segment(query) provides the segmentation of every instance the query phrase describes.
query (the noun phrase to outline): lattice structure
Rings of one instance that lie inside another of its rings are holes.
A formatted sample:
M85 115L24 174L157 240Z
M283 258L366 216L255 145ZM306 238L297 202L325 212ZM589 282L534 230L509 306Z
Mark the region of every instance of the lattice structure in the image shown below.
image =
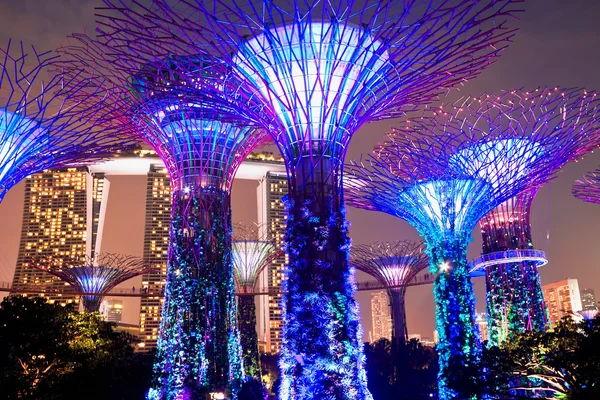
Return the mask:
M231 213L230 192L234 175L245 156L264 140L266 132L252 128L252 121L244 121L243 110L230 107L220 89L223 74L216 63L200 55L186 57L172 56L160 57L151 52L140 54L128 47L118 46L119 33L115 32L115 41L98 42L84 35L73 35L70 45L61 49L63 67L69 71L86 71L90 76L105 80L121 90L111 105L123 125L135 127L140 138L150 145L164 162L169 172L173 197L165 297L157 347L154 381L147 397L154 399L168 399L189 396L198 390L222 391L226 389L236 392L242 377L241 354L236 318L235 286L231 252Z
M275 247L274 241L267 239L266 230L258 226L246 226L238 225L234 230L233 250L232 254L236 284L238 292L238 321L240 332L240 341L242 349L244 369L247 376L253 376L260 380L261 376L258 347L258 338L256 328L257 316L254 295L254 287L262 270L269 265L272 260L280 256L282 252Z
M375 278L384 286L389 286L387 292L391 302L392 320L393 325L392 334L394 340L400 343L404 343L408 335L405 310L405 302L406 284L412 281L417 275L428 266L428 260L423 243L418 243L407 241L388 242L354 246L352 252L351 265Z
M67 258L55 257L47 259L32 260L32 265L39 269L55 276L71 285L77 292L90 293L82 296L84 308L89 312L98 312L104 296L119 284L134 277L148 272L150 268L142 258L110 253L92 253L92 255L78 258Z
M80 80L67 77L56 71L56 55L50 52L39 53L33 48L28 51L22 45L11 47L10 41L5 49L0 47L0 202L8 190L27 176L46 169L78 165L111 157L112 153L122 150L127 151L132 145L132 141L118 134L109 127L109 121L103 107L108 91L101 89L89 91ZM83 105L80 96L85 92L90 100ZM102 119L106 131L99 129L99 123ZM69 104L65 103L65 98L69 98Z
M560 124L549 124L548 119L529 113L531 101L503 103L502 96L487 96L464 100L447 108L442 107L415 119L405 120L402 127L389 135L389 140L375 150L375 155L369 156L367 165L356 163L346 167L352 177L346 180L347 200L354 206L383 212L405 219L416 228L425 240L430 261L430 272L438 274L434 285L440 369L439 389L441 399L453 398L454 394L447 386L448 369L469 365L479 357L480 351L474 320L474 299L466 256L470 235L477 222L493 209L522 191L540 185L552 177L558 168L593 141L591 123L595 117L596 100L593 93L586 113L569 107L574 100L558 90L544 92L562 107L552 108L544 104L549 113L563 110L553 117L562 120Z
M572 192L575 197L583 201L598 204L600 204L600 169L592 172L587 173L581 180L577 180L572 188Z
M145 52L146 45L139 38L165 49L164 53L194 54L208 50L230 69L225 85L231 97L244 104L263 103L270 133L280 148L290 175L289 186L288 245L290 264L284 302L284 326L281 363L282 373L281 398L318 399L329 397L356 399L371 398L366 387L358 309L353 297L352 275L347 263L349 247L341 189L342 166L347 146L354 132L365 122L402 115L404 108L427 102L437 93L475 76L495 59L513 33L504 22L513 15L515 1L505 0L478 2L466 1L398 2L374 0L295 1L253 0L231 2L217 0L209 2L202 1L160 2L151 9L121 1L108 1L110 11L118 13L120 17L108 16L102 21L116 31L133 31L137 40L126 44ZM245 107L251 113L256 107Z
M486 275L489 341L493 346L510 337L510 333L528 330L544 331L547 327L549 322L537 267L547 264L546 256L541 256L540 251L534 251L531 234L531 227L529 218L531 205L539 187L530 184L527 190L501 204L484 217L480 222L483 240L483 255L471 265L475 271L479 270ZM556 160L554 168L559 169L565 162L577 158L589 150L597 142L594 138L598 124L596 115L597 100L593 92L588 94L584 89L573 89L545 88L530 92L520 91L503 92L494 102L506 105L517 104L522 105L517 107L505 107L506 112L513 118L524 122L520 125L515 124L515 131L527 136L531 127L531 120L536 119L545 123L547 131L561 130L566 139L581 140L581 146L573 149L571 154L565 152L562 159ZM496 260L493 265L485 262L492 259Z

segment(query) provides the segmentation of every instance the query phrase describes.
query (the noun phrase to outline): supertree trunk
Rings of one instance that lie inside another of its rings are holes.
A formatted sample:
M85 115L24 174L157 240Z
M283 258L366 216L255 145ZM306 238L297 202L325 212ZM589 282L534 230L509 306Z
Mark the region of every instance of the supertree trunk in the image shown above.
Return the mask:
M100 306L103 300L103 297L97 296L82 296L81 299L84 309L88 312L97 312L100 310Z
M457 371L461 369L474 372L471 367L478 361L481 353L481 346L475 323L475 299L474 292L470 278L467 257L468 240L464 238L448 238L436 243L427 243L430 256L430 272L439 274L434 283L434 295L436 303L436 322L439 341L436 346L439 358L439 371L438 376L439 398L442 400L458 398L455 392L448 387L449 374L452 370Z
M240 335L240 342L242 350L244 371L246 376L252 376L258 379L261 378L259 357L258 344L258 336L256 330L256 309L253 295L242 295L238 297L238 320Z
M527 331L546 331L549 322L537 264L530 261L498 263L486 268L486 305L488 317L489 344L498 345L515 333ZM484 254L496 253L510 258L510 250L533 249L530 219L531 204L539 188L533 187L501 204L485 216L481 221Z
M170 234L167 279L155 368L155 381L148 397L154 399L174 399L185 398L198 389L207 389L214 391L228 389L235 392L242 376L242 368L239 350L239 338L235 323L236 311L234 281L231 257L231 218L230 195L228 191L200 188L178 190L173 193L172 219Z
M358 305L353 296L355 291L354 276L348 262L348 254L350 243L341 192L340 174L334 170L332 159L321 157L313 167L308 158L298 163L290 182L286 244L289 255L289 266L284 284L284 312L283 349L280 362L282 380L280 399L349 399L355 400L372 399L366 388L366 377Z
M398 344L404 344L408 335L406 320L405 305L405 291L402 289L390 289L388 292L390 298L391 306L393 330L393 340Z
M530 262L520 262L491 266L486 269L486 303L488 318L489 342L493 345L497 345L510 338L511 334L527 331L545 331L548 326L548 317L544 299L537 264Z

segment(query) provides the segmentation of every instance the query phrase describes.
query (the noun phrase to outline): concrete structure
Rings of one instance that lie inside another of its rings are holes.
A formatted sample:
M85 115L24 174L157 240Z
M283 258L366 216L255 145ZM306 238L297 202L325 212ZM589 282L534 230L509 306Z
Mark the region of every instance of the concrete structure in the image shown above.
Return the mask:
M100 307L100 312L104 317L107 322L122 323L123 306L123 302L120 300L112 299L108 299L103 301Z
M390 308L390 302L387 293L383 291L371 293L371 302L372 324L373 329L369 339L373 343L383 338L390 340L392 339L392 322Z
M577 279L568 279L542 286L545 301L548 308L550 321L553 327L564 317L567 316L573 317L577 313L582 310L581 296Z
M598 310L598 303L596 299L595 292L593 289L588 288L580 290L581 297L582 311L589 311L587 310L593 311Z
M26 177L22 228L17 263L13 281L13 288L17 290L23 287L39 286L40 290L49 289L58 289L66 284L57 278L30 265L32 259L75 258L101 251L103 224L110 184L103 174L94 172L85 168L48 170ZM75 296L56 294L44 295L52 302L66 304L79 301Z
M257 189L258 201L258 224L267 231L262 233L268 240L272 240L277 248L283 248L284 238L286 227L286 212L283 198L288 194L288 185L286 173L281 171L278 172L268 172L260 179L260 183ZM280 351L282 342L282 328L283 324L281 303L282 295L278 293L268 295L256 296L257 320L259 346L260 352L276 354ZM287 255L283 254L273 260L260 274L257 287L272 290L281 289L283 280L283 269L287 261Z

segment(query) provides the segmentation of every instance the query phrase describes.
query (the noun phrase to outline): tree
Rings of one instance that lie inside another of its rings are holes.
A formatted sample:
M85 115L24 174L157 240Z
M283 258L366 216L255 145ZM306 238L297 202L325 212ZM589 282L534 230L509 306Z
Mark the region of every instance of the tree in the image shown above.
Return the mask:
M600 318L574 323L571 318L565 318L551 331L545 333L537 332L525 332L515 334L512 340L504 342L501 347L492 347L485 349L479 367L487 372L476 379L476 385L465 384L465 379L455 375L451 381L452 387L460 394L466 398L474 395L480 397L486 395L501 399L506 398L514 399L529 398L580 400L596 398L600 398Z
M114 330L114 324L105 322L98 313L78 313L71 304L65 307L55 304L48 304L44 298L27 298L13 295L0 303L0 386L7 399L41 399L46 400L79 398L94 399L129 399L142 398L150 377L152 359L147 355L138 355L133 352L134 336Z
M415 338L405 343L391 342L386 339L381 339L374 343L365 343L366 365L369 389L375 400L389 400L405 399L409 400L430 399L432 394L437 395L437 355L433 348L425 346Z

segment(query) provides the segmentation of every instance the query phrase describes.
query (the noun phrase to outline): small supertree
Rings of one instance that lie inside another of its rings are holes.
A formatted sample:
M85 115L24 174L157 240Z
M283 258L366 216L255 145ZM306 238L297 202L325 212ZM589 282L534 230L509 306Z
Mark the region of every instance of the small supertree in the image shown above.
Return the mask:
M600 169L590 172L583 176L582 180L577 180L572 188L572 192L575 197L583 201L591 203L600 204Z
M369 157L368 167L359 162L347 167L352 177L346 181L347 199L354 206L383 212L405 219L416 228L425 240L430 261L430 272L437 274L434 287L440 371L439 376L440 399L454 398L455 393L447 387L451 368L454 376L461 376L461 368L468 368L476 363L481 351L474 321L474 298L466 255L471 233L479 220L495 207L531 186L538 186L552 177L556 170L590 139L590 133L583 128L578 135L572 135L573 126L595 115L594 111L583 115L568 108L572 99L558 91L547 91L546 95L565 107L549 108L549 112L557 113L564 123L557 125L549 125L546 118L512 118L515 115L527 116L527 103L502 103L502 98L487 95L461 102L445 109L441 107L420 117L404 121L404 125L389 136L389 140L375 150L375 155Z
M441 91L474 77L494 60L513 34L504 22L513 15L515 1L499 0L476 2L470 0L396 1L367 0L299 1L252 0L176 1L155 2L154 7L144 8L137 1L110 1L103 25L118 32L131 31L133 37L146 39L120 43L144 54L149 47L164 47L164 53L193 54L208 50L231 69L224 83L230 96L246 106L255 101L264 104L265 119L274 125L267 128L282 152L289 174L289 188L287 245L289 261L284 299L280 398L285 399L371 399L367 388L358 311L352 273L348 265L349 242L341 184L345 154L353 134L366 122L403 115L405 109L428 101Z
M55 257L47 259L31 260L33 266L56 277L69 284L79 293L86 293L82 296L83 306L87 312L98 312L104 297L117 285L131 278L148 272L151 268L142 258L118 254L106 253L94 253L85 256L74 258Z
M532 202L539 188L532 184L523 192L501 204L479 221L483 240L483 255L472 262L472 268L485 273L486 277L489 344L496 345L514 333L529 330L543 331L550 325L537 268L547 263L544 252L534 249L531 232L530 213ZM597 115L598 100L594 94L582 89L543 88L528 92L520 90L501 93L493 102L503 106L506 113L514 120L520 122L513 124L515 132L525 136L529 134L533 121L544 122L547 131L560 130L567 140L580 140L580 146L573 148L571 153L564 153L552 166L557 170L568 161L578 158L597 144L594 137L599 125Z
M240 225L235 227L234 232L232 257L238 296L238 321L244 369L247 377L252 376L261 380L261 374L258 347L258 338L256 328L256 311L254 295L254 288L260 274L273 260L281 255L282 251L276 248L273 240L269 240L266 236L266 231L258 226L249 227Z
M103 104L109 93L103 89L91 90L76 77L66 77L56 69L57 54L50 52L38 53L33 47L28 53L21 43L16 50L9 42L7 48L0 48L0 202L10 189L25 177L45 169L79 165L111 157L113 153L121 150L125 151L132 147L131 138L127 139L125 130L120 130L117 136L114 129L110 129ZM90 99L84 105L80 100L84 94ZM99 120L105 122L101 130ZM64 101L68 97L70 102Z
M227 389L235 393L243 377L237 320L234 274L232 260L231 188L236 171L246 156L265 139L266 133L253 127L252 121L245 119L243 110L230 105L221 89L225 72L219 62L200 54L183 57L172 55L161 57L155 52L140 54L133 50L136 38L127 36L133 46L120 47L117 41L96 41L84 35L73 35L68 45L60 49L64 69L73 73L84 70L90 79L115 86L117 94L110 105L124 126L132 127L140 138L152 147L163 161L169 173L173 197L165 294L155 362L155 376L148 397L152 399L171 399L188 396L197 390L222 391Z
M428 260L423 243L418 243L407 241L396 241L354 246L352 250L351 265L360 270L376 278L382 285L386 286L391 305L393 329L392 334L394 341L401 344L405 343L408 333L406 322L405 303L406 284L410 282L423 270L429 266Z

